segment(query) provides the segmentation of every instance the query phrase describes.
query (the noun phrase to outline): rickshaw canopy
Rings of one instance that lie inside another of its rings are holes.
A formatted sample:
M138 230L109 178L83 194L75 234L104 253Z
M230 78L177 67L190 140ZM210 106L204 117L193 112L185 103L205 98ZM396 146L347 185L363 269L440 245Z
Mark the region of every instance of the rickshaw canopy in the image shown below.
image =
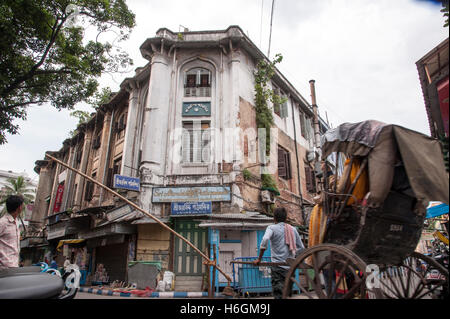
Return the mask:
M333 129L328 130L321 138L322 150L322 159L326 158L333 152L341 152L347 156L368 156L368 163L370 198L370 202L375 205L381 205L388 194L393 181L395 167L403 163L410 184L416 198L427 208L429 201L439 201L449 204L449 185L448 176L445 168L441 146L438 140L423 134L397 125L389 124L373 120L369 120L357 123L344 123Z

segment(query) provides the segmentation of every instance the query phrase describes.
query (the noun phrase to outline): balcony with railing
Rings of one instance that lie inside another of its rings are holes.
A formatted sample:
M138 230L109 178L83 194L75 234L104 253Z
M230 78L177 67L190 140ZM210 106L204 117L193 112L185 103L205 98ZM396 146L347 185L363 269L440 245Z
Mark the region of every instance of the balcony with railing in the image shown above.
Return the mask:
M209 87L185 87L184 90L184 97L211 97L211 88Z

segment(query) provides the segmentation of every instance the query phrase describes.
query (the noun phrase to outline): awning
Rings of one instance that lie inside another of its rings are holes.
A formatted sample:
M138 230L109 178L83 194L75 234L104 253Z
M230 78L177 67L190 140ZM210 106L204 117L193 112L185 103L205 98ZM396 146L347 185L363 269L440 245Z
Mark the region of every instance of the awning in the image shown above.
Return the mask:
M430 204L427 208L426 218L432 218L443 215L444 214L448 214L449 212L449 206L441 202L430 202Z
M80 243L86 240L84 239L68 239L64 240L60 240L56 249L59 251L60 251L60 248L65 244L75 244Z

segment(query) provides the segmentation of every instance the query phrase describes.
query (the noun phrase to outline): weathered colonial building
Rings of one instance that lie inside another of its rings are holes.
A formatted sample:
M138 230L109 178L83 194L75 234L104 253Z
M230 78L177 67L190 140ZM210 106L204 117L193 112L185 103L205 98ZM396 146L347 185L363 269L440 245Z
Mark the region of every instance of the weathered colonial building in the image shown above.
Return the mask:
M170 226L212 257L215 246L219 265L231 275L233 258L256 256L265 228L272 223L271 213L274 207L283 206L289 211L288 221L297 226L305 225L305 219L313 203L316 188L313 163L317 157L314 145L314 113L309 103L277 69L269 86L287 101L281 105L270 105L274 119L269 156L265 156L265 133L259 132L256 123L254 76L258 60L267 58L236 25L225 30L175 33L165 28L158 30L155 37L147 39L140 47L141 53L149 62L145 67L137 69L134 77L125 79L110 102L100 107L89 122L79 127L75 136L65 142L61 151L51 153L100 182L118 190L145 210ZM83 262L87 271L94 275L96 265L104 264L110 280L127 280L127 265L131 260L158 263L161 268L176 273L176 290L200 289L207 271L200 256L184 243L149 217L142 214L80 176L48 160L36 161L40 179L34 214L37 220L47 219L47 239L55 245L65 239L85 239L77 245L84 245ZM118 175L124 178L139 178L138 190L125 190L113 178ZM261 172L271 175L276 187L267 187L261 179ZM318 126L323 133L327 128L325 122L319 118ZM221 275L216 282L222 286L225 280Z
M449 137L449 48L449 39L447 38L439 44L419 60L416 64L418 70L421 87L424 98L425 106L429 123L430 131L432 137L439 138L444 136Z

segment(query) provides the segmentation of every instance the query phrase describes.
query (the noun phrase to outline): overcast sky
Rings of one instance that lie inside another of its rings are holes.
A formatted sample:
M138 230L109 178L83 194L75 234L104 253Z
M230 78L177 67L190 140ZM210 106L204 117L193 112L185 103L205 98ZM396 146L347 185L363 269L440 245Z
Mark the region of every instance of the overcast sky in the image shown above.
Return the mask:
M278 68L306 99L311 103L309 85L311 79L316 80L316 93L320 114L324 119L328 118L333 127L345 122L356 122L372 119L403 126L430 135L422 94L415 62L448 37L448 28L443 28L444 21L440 4L434 4L430 1L404 0L275 0L270 58L280 52L284 58ZM163 26L177 33L184 26L192 31L207 30L223 30L232 25L238 25L266 55L268 49L272 0L198 0L194 1L176 0L127 0L128 6L136 15L136 25L128 41L121 44L135 61L129 74L106 75L101 80L101 86L110 86L115 92L124 78L134 75L134 69L145 65L148 61L142 58L138 47L148 38L154 37L157 30ZM26 173L37 181L38 176L33 170L35 161L43 158L46 150L60 150L63 141L76 126L77 120L69 116L69 111L59 111L49 106L35 106L29 108L27 121L20 123L20 135L7 136L8 144L0 146L0 169ZM89 110L87 106L80 105L79 109Z

